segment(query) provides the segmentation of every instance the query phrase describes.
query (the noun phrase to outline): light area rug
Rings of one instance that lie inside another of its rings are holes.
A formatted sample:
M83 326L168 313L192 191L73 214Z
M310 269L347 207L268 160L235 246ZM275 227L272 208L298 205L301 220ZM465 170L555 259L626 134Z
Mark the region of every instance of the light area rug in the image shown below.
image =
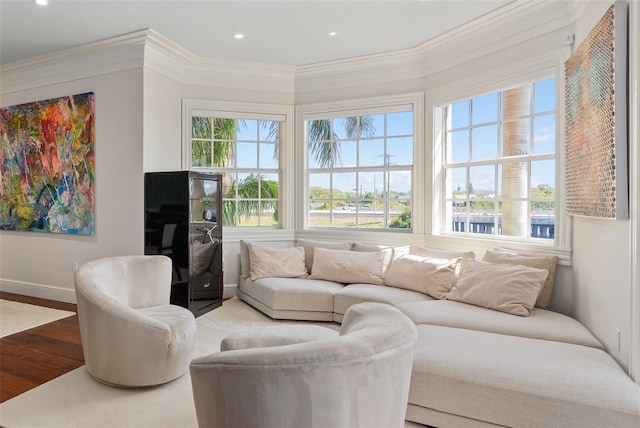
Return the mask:
M8 428L36 427L99 428L123 428L127 427L154 428L171 427L182 428L197 427L197 423L189 373L174 381L157 387L141 389L125 389L106 386L93 379L83 366L38 387L0 404L0 426ZM339 324L329 322L317 323L273 320L236 298L224 302L223 306L197 318L197 332L195 356L218 352L220 343L229 333L256 327L284 324L315 324L339 330ZM422 426L406 421L405 428Z
M74 315L74 312L67 311L49 308L7 300L0 300L0 338L55 321Z

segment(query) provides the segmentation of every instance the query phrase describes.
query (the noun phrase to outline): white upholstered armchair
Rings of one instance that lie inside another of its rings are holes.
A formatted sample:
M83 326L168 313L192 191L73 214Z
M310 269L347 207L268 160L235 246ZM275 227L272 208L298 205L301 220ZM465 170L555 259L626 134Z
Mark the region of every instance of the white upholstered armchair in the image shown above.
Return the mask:
M404 315L392 306L378 303L362 303L351 306L345 315L339 336L332 331L322 332L318 327L301 325L264 328L239 332L226 338L222 345L223 351L192 360L190 372L199 427L403 427L407 403L414 346L417 334L414 324Z
M156 385L171 381L186 373L193 355L196 329L195 318L188 309L169 304L170 295L172 262L167 256L124 256L93 260L81 266L74 276L79 321L85 364L90 374L101 382L118 386L137 387Z

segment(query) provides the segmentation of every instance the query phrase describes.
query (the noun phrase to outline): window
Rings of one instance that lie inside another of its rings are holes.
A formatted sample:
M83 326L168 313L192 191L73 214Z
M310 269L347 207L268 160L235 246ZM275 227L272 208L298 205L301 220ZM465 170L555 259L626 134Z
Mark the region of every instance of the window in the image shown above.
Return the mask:
M307 178L307 227L412 230L412 181L414 157L414 104L406 104L327 113L305 114L304 119L304 141L306 148Z
M556 190L556 118L555 105L556 81L552 78L455 102L441 106L445 139L444 186L445 232L499 235L522 238L554 239L555 234Z
M191 169L223 174L223 224L227 226L250 227L280 227L280 199L281 177L279 158L285 120L285 116L262 114L216 111L193 108L190 112L189 160Z

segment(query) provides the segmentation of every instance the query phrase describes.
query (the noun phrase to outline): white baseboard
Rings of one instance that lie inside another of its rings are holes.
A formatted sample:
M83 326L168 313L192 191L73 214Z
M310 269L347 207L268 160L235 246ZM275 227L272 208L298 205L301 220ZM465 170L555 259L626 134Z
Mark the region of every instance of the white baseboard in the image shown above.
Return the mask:
M71 289L66 289L49 285L7 280L0 279L0 291L40 298L57 301L71 303L76 303L76 299L75 290ZM225 284L223 294L223 298L227 299L236 296L237 284Z
M224 287L223 295L223 299L225 299L233 297L237 295L237 284L225 284Z
M25 282L21 281L15 281L0 279L0 291L40 298L57 301L71 303L76 303L75 289L68 289L49 285Z

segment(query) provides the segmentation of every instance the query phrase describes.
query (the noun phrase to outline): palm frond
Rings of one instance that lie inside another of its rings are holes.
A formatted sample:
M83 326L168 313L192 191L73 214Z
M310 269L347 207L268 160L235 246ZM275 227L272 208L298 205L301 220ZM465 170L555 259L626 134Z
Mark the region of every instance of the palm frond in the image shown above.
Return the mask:
M321 168L328 168L341 163L340 145L337 136L333 131L330 119L318 119L309 122L308 131L309 149L311 154Z
M225 200L225 205L223 208L223 224L232 225L237 225L236 222L240 217L247 219L252 216L260 214L260 210L266 207L274 210L273 219L277 222L279 217L278 206L279 185L277 181L267 179L264 175L258 174L250 174L241 180L232 184L227 196L232 199Z

